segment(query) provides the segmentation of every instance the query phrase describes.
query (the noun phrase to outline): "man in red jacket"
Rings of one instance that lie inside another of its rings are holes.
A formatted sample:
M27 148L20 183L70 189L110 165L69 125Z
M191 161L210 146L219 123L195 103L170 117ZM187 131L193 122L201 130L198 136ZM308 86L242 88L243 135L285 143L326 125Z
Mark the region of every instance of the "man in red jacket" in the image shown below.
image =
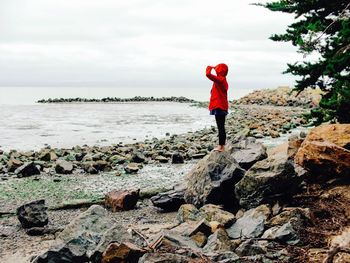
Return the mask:
M215 117L218 129L219 144L220 145L213 150L222 152L225 148L226 137L225 126L225 119L228 112L228 101L227 96L228 84L226 78L228 72L228 68L226 64L221 63L214 67L210 66L207 66L206 71L206 75L213 83L211 91L210 103L209 104L210 115L215 115ZM215 69L216 75L211 74L212 69Z

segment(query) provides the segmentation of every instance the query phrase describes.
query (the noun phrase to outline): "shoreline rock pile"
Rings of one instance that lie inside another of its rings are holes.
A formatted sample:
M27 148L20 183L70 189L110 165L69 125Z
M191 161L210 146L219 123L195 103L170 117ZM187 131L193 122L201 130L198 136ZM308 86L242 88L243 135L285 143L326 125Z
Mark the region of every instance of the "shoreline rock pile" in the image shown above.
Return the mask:
M263 89L254 91L243 97L237 100L233 101L233 104L237 104L248 105L252 104L263 105L286 106L306 107L307 108L317 106L321 98L320 91L311 89L306 89L299 93L299 95L297 91L293 91L290 87L286 86L282 86L275 89Z
M324 262L338 262L338 258L349 259L350 233L349 222L345 217L350 214L349 208L350 196L346 192L349 188L349 179L344 167L336 165L344 155L348 155L350 125L324 125L312 130L306 138L301 137L291 138L287 145L275 149L266 154L266 149L252 138L242 138L234 143L227 152L221 153L213 151L198 163L196 167L188 174L186 184L173 190L172 194L168 193L160 204L157 198L152 200L154 205L162 208L167 207L167 201L177 213L176 218L172 225L162 226L152 224L131 226L127 227L119 223L111 222L105 210L100 206L93 206L68 225L59 236L61 244L34 259L34 263L55 262L63 258L68 262L91 262L95 263L120 262L238 262L323 262L317 261L322 254ZM324 180L313 183L319 172L315 165L329 159L326 155L330 152L325 149L320 156L313 156L307 146L311 142L322 142L331 147L335 144L343 151L343 155L331 155L333 162L325 162L330 166L323 175ZM340 200L337 207L329 206L335 195ZM183 195L183 202L173 201L172 197L179 199ZM309 157L304 162L300 155ZM329 250L323 249L329 241Z

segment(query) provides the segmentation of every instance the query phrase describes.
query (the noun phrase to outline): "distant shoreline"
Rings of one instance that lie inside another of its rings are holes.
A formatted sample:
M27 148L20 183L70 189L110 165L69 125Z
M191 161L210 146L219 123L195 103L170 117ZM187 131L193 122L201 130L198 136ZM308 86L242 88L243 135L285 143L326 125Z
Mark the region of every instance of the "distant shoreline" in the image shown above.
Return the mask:
M51 99L53 98L39 100L35 103L103 103L124 102L169 102L190 103L197 103L198 101L184 97L177 97L173 96L169 97L161 97L157 98L152 96L150 97L134 96L136 97L128 98L108 97L99 99L93 98L94 99L82 98L57 98Z

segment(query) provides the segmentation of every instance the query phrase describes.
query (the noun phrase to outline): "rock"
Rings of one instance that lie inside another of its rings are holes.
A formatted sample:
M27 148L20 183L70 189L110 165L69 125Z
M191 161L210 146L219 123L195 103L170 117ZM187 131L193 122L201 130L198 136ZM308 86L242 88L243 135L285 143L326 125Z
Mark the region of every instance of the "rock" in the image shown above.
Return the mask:
M63 160L60 159L56 161L56 164L55 169L56 173L61 174L68 174L72 173L73 169L73 164L70 162Z
M138 152L137 152L133 154L132 158L132 162L138 163L142 163L144 162L146 158L142 153Z
M213 234L217 229L222 228L224 228L224 226L220 223L217 221L210 221L209 224L211 226L211 230Z
M140 190L138 189L136 190L113 190L106 194L105 199L105 205L109 207L111 207L113 212L130 210L134 208L139 198L139 194Z
M156 157L155 160L160 162L161 163L168 163L168 158L167 158L163 156L160 155Z
M245 212L243 216L240 218L229 228L227 230L229 237L233 239L242 238L253 238L261 236L263 234L264 228L265 223L270 215L271 212L269 207L265 205L260 206L249 210Z
M255 207L263 203L274 203L280 199L282 199L291 196L298 188L302 179L295 173L293 161L289 160L286 152L278 152L270 155L268 158L256 163L249 169L241 180L235 185L235 192L241 206L247 208Z
M335 144L327 142L311 141L306 139L301 146L297 153L295 157L295 161L296 163L312 173L312 174L317 175L317 178L322 177L326 179L330 178L332 176L350 176L350 150L340 147Z
M126 173L131 174L136 174L139 170L140 169L137 163L129 163L124 169Z
M46 150L43 151L39 154L38 159L44 161L55 161L59 158L58 157L54 151Z
M112 227L107 229L101 237L99 242L97 246L92 250L88 251L88 255L90 256L90 261L93 263L100 263L103 257L103 254L107 249L111 242L116 242L120 244L122 243L126 243L131 242L140 247L146 247L147 245L143 239L140 243L136 238L133 237L133 233L122 224L124 223L117 223L112 226Z
M153 205L164 210L165 211L174 211L178 210L181 205L185 203L184 196L185 189L181 189L179 190L172 190L165 192L159 194L152 197L151 198Z
M197 234L191 235L191 239L195 242L198 247L204 247L204 246L207 242L207 237L204 233L200 232L195 233Z
M304 140L304 138L301 138L297 135L293 135L288 138L288 147L287 151L288 157L290 160L294 160L294 158L301 145Z
M207 253L204 254L211 260L209 262L228 263L239 263L244 262L246 261L242 261L238 255L231 251L214 251Z
M104 160L98 160L93 163L93 167L98 171L106 171L110 170L111 167L110 166L108 162Z
M89 259L86 254L86 250L82 248L82 246L75 245L72 241L72 244L63 244L58 247L52 248L43 254L35 258L32 262L35 263L88 263Z
M139 259L146 251L129 242L125 242L120 244L114 242L109 245L106 250L103 254L101 263L105 263L124 262L137 263Z
M203 233L204 235L208 236L212 233L211 231L211 227L208 222L204 219L202 219L190 230L189 235L190 236L192 236L199 232Z
M311 141L328 142L333 143L340 147L350 150L350 124L324 124L311 129L306 137L305 141Z
M29 162L25 163L21 166L15 170L15 175L16 173L18 178L24 177L28 177L34 175L40 175L40 171L37 166L36 166L34 162Z
M102 207L98 205L92 205L89 209L82 213L71 221L65 228L58 236L58 238L64 241L68 241L77 237L81 235L81 233L88 232L89 234L97 236L99 240L100 240L104 232L112 227L114 223L112 219L109 218L106 210Z
M291 245L297 245L300 241L297 231L296 231L290 221L287 223L281 226L276 226L269 229L265 231L262 237L263 238L275 240L281 242L279 243L283 243Z
M187 188L185 192L185 200L187 203L191 203L198 207L202 206L209 203L223 205L226 209L231 209L236 205L236 201L234 193L232 190L237 182L243 177L245 171L241 168L232 156L227 152L217 152L213 151L206 157L200 161L198 163L194 169L187 175Z
M266 252L266 248L262 245L263 243L253 239L249 239L245 241L240 245L238 247L235 251L238 255L242 257L245 256L252 256L260 254L265 254ZM260 262L262 261L258 261L256 262Z
M178 254L166 253L161 253L158 252L154 253L147 253L140 258L139 263L167 263L165 262L172 263L189 263L191 259L190 257L184 256Z
M13 158L9 158L11 159L7 162L7 166L8 172L13 172L18 168L23 165L23 162L19 160Z
M231 243L227 233L225 229L222 229L220 228L214 232L208 239L207 243L204 247L203 250L206 251L230 251L231 249Z
M241 167L247 170L248 169L255 163L266 158L267 158L266 148L262 143L258 142L256 142L256 139L252 137L248 137L232 145L230 149L231 154Z
M192 221L198 221L204 218L206 218L206 215L197 209L194 205L190 204L183 204L179 209L176 218L179 223L182 223Z
M151 247L155 249L160 249L164 248L174 250L181 248L179 249L190 249L194 251L194 252L199 251L199 249L195 242L190 238L191 237L181 235L173 231L163 230L162 231L159 235L158 235L154 237L154 240L155 241L151 242Z
M350 175L350 124L330 124L326 125L321 125L311 130L300 147L295 157L295 162L309 171L313 174L316 174L320 177L329 178L330 175L341 176L346 176Z
M116 239L122 239L125 235L126 231L122 231L121 227L116 227L113 220L108 217L106 210L102 207L97 205L93 205L86 211L82 213L71 222L58 236L57 240L62 242L58 246L51 248L42 255L36 258L35 262L39 263L43 262L47 263L56 262L62 262L73 263L82 262L86 263L91 262L96 263L101 262L102 254L108 245L110 243ZM98 249L103 249L103 252L99 251Z
M17 212L16 212L18 220L19 220L23 228L40 227L42 227L48 224L48 219L47 208L45 205L45 200L39 200L21 206L17 208Z
M172 154L171 158L171 162L174 164L184 163L184 158L181 154L177 152L177 153Z
M208 204L201 207L199 211L205 214L205 218L209 221L216 221L218 222L225 227L228 227L232 225L235 221L235 216L231 213L221 209L223 208L221 207L216 205Z
M309 208L289 207L282 209L282 212L277 215L273 217L268 221L268 225L273 226L279 225L280 226L287 223L293 218L294 218L300 221L304 224L311 223L312 221L312 216L310 211Z

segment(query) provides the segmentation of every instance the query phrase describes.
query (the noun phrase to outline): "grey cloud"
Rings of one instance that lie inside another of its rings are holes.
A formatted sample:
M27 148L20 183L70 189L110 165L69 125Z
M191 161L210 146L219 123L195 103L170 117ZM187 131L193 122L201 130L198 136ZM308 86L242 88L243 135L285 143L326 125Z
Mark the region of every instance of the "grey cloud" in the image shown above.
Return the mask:
M200 87L208 84L202 75L205 65L224 61L232 67L232 83L243 86L256 87L285 82L292 83L292 78L280 75L288 61L298 59L294 48L288 45L277 44L267 39L272 33L281 32L290 21L290 17L268 12L262 8L248 5L250 1L238 1L224 0L215 2L207 0L171 0L167 1L141 0L118 1L112 0L49 0L1 0L0 6L0 86L24 86L28 85L49 86L71 85L80 86L97 86L101 85L112 86L183 86Z

